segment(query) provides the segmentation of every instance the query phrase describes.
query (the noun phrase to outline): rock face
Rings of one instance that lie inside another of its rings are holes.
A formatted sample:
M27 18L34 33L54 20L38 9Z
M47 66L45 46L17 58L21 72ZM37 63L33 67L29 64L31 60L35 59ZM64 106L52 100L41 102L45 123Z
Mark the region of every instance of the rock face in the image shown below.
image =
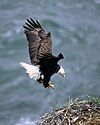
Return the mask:
M38 121L37 125L100 125L100 102L98 101L90 100L82 101L78 102L76 99L75 101L71 101L66 105L57 109L52 110L51 112L46 114L42 117L41 116L40 121Z

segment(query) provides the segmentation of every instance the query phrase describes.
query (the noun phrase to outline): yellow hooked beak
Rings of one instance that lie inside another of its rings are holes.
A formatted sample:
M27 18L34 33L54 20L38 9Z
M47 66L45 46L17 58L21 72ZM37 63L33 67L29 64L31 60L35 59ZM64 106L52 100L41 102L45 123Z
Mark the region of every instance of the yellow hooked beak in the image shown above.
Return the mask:
M65 73L61 75L63 76L64 77L65 77Z

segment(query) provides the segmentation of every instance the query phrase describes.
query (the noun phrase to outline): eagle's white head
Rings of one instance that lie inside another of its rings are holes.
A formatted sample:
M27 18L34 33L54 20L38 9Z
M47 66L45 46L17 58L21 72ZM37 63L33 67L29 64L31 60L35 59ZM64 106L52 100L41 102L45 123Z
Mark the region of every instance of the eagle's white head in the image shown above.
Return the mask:
M63 76L64 78L65 76L65 71L63 67L61 65L60 68L57 73Z

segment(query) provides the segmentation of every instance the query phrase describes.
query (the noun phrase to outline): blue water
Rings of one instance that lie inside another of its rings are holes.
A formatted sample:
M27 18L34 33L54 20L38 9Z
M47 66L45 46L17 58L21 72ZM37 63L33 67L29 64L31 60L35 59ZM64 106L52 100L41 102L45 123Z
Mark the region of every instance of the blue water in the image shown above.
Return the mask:
M82 99L87 98L87 95L100 97L100 0L49 0L51 1L43 0L27 0L29 1L21 0L0 0L0 125L33 125L38 118L45 113L49 111L54 107L60 104L67 102L70 98L74 99L77 98ZM30 60L28 54L27 42L25 36L23 32L23 26L26 19L31 17L38 20L42 23L44 28L52 33L53 51L54 55L58 55L60 52L64 54L65 59L59 62L65 68L66 72L66 78L62 78L62 77L58 75L54 75L51 80L56 86L54 90L48 89L43 88L43 86L30 79L23 68L18 64L22 61L30 63Z

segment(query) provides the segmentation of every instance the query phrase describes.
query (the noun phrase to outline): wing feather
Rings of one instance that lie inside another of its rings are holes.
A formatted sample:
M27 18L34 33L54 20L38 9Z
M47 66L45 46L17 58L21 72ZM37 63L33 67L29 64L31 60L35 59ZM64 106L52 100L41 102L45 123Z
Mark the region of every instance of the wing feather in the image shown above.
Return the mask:
M24 28L24 32L26 35L28 43L29 49L29 53L31 61L31 63L35 65L39 64L39 63L41 59L39 58L45 58L43 57L47 54L52 54L52 48L51 35L50 33L46 33L39 22L37 20L35 21L31 18L26 20L28 21L25 23L27 25L23 26Z

